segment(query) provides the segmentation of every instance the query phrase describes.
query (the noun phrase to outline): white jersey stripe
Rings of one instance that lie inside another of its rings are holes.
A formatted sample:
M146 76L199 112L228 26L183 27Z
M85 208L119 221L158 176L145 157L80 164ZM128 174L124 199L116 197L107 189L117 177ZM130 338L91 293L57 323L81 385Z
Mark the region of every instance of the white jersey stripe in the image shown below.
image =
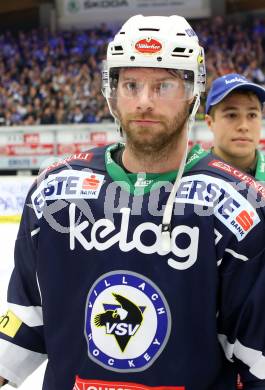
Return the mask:
M37 234L39 233L40 229L41 228L37 228L31 232L31 237L32 237Z
M31 327L38 326L42 326L43 324L43 320L42 307L38 306L24 306L11 303L8 302L8 309L9 309L24 323L28 326Z
M255 376L260 379L265 379L265 357L262 353L261 351L247 347L242 344L237 340L235 344L234 353L235 356L242 361L247 365L250 367L250 372Z
M23 381L37 368L47 359L47 355L31 351L21 347L13 344L5 340L0 339L0 358L1 362L3 362L0 366L0 376L9 380L10 384L14 386L20 386Z
M231 356L234 356L248 366L250 369L251 374L260 379L263 380L265 379L265 357L261 351L251 348L245 346L237 340L236 340L234 344L228 343L227 336L223 334L219 334L218 337L219 341L221 344L228 360L233 361Z
M249 258L245 256L236 252L231 249L227 248L226 250L225 248L225 252L229 253L234 257L237 259L244 261L250 260L248 259Z

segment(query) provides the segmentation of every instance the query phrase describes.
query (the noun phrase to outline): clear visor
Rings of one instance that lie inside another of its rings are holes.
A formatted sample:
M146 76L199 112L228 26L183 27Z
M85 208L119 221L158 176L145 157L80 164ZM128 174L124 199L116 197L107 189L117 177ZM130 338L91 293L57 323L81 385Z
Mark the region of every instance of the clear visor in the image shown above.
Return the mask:
M150 71L147 75L145 72L141 73L136 73L134 68L112 68L109 77L108 82L103 86L104 94L107 99L116 100L120 98L131 99L140 99L144 96L154 100L168 101L169 100L191 100L194 94L194 73L191 71L170 69L150 68Z

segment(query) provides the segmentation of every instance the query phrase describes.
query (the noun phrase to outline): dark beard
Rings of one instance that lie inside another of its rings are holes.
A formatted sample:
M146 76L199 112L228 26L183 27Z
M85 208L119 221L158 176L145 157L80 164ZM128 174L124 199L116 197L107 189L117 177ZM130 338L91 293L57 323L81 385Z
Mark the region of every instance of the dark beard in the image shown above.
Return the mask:
M136 130L130 129L128 123L121 122L122 129L126 136L126 147L132 151L135 155L146 160L152 160L156 161L160 159L167 156L168 152L171 148L176 146L178 142L182 137L181 136L185 129L185 125L189 116L189 107L187 106L183 112L178 115L178 117L166 126L164 126L164 131L161 131L151 138L150 142L146 141L146 132L153 131L149 128L143 128ZM141 134L143 134L143 139L141 139ZM145 119L144 118L137 118L139 119Z

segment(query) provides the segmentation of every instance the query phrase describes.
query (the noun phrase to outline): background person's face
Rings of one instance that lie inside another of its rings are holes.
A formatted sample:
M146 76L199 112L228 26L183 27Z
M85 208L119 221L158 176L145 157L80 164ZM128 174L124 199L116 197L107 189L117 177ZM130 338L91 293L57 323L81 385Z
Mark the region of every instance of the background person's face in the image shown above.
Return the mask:
M182 131L188 116L188 112L189 104L185 95L185 90L183 81L174 76L164 69L146 68L127 68L120 71L117 93L117 104L116 109L123 131L126 135L128 145L139 150L151 153L158 152L175 140Z
M216 107L213 116L207 116L206 121L213 133L214 137L214 148L217 154L220 150L223 155L242 158L248 157L255 154L255 150L260 140L262 123L262 114L261 105L257 97L253 94L235 93L229 95L221 102Z

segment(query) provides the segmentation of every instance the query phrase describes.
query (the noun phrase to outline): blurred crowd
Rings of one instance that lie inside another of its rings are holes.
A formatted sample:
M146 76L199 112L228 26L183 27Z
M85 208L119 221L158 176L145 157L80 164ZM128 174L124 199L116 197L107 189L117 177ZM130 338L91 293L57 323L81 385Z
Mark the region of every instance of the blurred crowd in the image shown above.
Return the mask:
M115 32L108 29L103 23L98 29L82 31L59 31L54 35L48 29L34 30L27 32L20 31L16 34L7 31L0 36L0 126L48 124L94 123L112 120L105 100L101 93L101 63L105 56L107 44ZM265 50L265 18L256 17L245 22L228 21L220 17L210 20L202 20L192 23L206 51L207 67L207 80L208 88L214 78L227 73L234 72L243 74L258 84L265 85L265 58L263 54ZM203 101L198 114L198 118L203 118L204 106Z
M207 91L213 80L218 77L230 73L238 73L243 75L251 80L255 83L259 84L265 87L265 58L264 54L265 48L265 17L257 17L249 18L244 21L238 21L231 19L225 19L221 17L217 17L212 20L203 20L194 25L195 30L199 36L201 44L205 49L206 55L207 79ZM201 104L198 115L202 120L204 116L204 104Z

